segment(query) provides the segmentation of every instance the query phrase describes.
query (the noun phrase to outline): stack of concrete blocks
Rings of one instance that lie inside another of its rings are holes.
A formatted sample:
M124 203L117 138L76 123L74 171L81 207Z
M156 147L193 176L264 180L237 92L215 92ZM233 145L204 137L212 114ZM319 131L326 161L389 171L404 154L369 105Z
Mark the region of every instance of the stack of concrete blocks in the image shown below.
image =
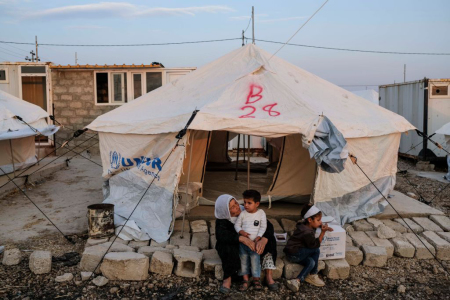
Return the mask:
M201 250L205 250L209 249L210 237L208 230L208 226L205 220L197 220L191 222L190 225L192 233L192 236L191 245L197 247Z

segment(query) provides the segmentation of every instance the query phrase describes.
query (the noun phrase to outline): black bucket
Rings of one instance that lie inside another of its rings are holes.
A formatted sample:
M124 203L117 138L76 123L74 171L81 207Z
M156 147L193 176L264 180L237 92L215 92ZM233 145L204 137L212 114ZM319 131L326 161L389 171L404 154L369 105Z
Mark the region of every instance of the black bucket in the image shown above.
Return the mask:
M87 207L88 209L88 215L89 237L94 238L103 238L113 236L115 231L114 222L114 204L94 204Z

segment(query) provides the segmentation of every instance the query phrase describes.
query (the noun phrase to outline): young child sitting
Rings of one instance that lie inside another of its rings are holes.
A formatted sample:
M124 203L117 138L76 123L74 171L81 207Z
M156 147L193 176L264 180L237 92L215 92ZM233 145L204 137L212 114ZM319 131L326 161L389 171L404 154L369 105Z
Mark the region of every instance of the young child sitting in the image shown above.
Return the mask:
M315 286L321 287L326 284L318 277L318 261L320 253L320 245L324 236L327 231L334 231L326 224L322 224L322 213L315 205L305 205L301 213L303 217L303 222L298 222L295 231L288 241L284 250L286 257L289 261L303 265L304 267L297 278L287 281L287 287L291 290L295 292L299 290L300 283L305 281ZM315 238L315 230L321 226L321 232L318 238Z
M257 208L260 204L261 196L259 192L255 190L246 190L243 194L245 211L241 212L235 223L235 229L239 234L248 238L256 243L261 239L267 228L267 223L266 216L263 210ZM241 274L243 277L243 284L240 290L244 291L248 289L248 283L250 271L251 266L251 273L255 289L261 289L260 277L261 271L260 256L257 252L253 251L247 246L242 243L240 243L239 253L241 261Z

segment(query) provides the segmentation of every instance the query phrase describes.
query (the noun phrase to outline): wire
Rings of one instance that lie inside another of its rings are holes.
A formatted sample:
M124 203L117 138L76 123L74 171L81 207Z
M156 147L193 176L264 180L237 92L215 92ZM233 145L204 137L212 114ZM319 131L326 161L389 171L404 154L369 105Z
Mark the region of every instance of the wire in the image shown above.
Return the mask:
M286 42L274 53L272 55L269 59L269 61L274 56L283 48L287 45L290 40L307 24L321 9L327 4L329 0L326 0L308 19Z
M321 49L332 50L346 51L357 52L369 53L388 54L410 55L437 55L446 56L450 55L450 53L440 53L418 52L406 52L388 51L366 50L355 49L339 48L331 47L317 46L301 44L286 43L274 41L258 39L255 39L256 41L269 43L280 44L284 44L292 46L304 47Z
M156 46L171 45L190 44L205 43L218 42L236 40L241 40L242 37L238 38L221 39L211 40L193 41L183 42L179 42L157 43L131 44L67 44L45 43L40 43L39 46L46 46L69 47L122 47L145 46ZM16 42L4 41L0 41L0 43L9 44L35 45L34 43Z
M244 31L244 35L245 33L248 29L250 25L252 18L253 17L250 17L249 22L246 29Z
M0 49L4 49L5 50L0 50L0 52L1 52L8 55L15 57L20 58L23 60L24 60L24 56L16 54L10 52L6 52L10 50L3 48L0 47Z

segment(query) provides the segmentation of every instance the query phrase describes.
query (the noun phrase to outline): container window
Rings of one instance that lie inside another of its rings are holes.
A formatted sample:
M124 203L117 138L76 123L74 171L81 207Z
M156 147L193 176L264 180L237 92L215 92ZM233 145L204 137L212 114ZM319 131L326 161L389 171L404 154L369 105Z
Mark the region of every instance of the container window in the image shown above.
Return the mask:
M432 86L432 95L435 96L448 96L448 86Z
M24 73L35 73L44 74L46 73L46 69L45 66L22 66L21 68L21 72Z
M0 82L6 82L7 80L7 70L3 69L0 69Z
M97 103L109 103L108 92L109 91L108 84L108 73L96 73L96 87Z
M152 91L162 86L162 73L160 72L147 72L146 75L146 89L147 93Z

